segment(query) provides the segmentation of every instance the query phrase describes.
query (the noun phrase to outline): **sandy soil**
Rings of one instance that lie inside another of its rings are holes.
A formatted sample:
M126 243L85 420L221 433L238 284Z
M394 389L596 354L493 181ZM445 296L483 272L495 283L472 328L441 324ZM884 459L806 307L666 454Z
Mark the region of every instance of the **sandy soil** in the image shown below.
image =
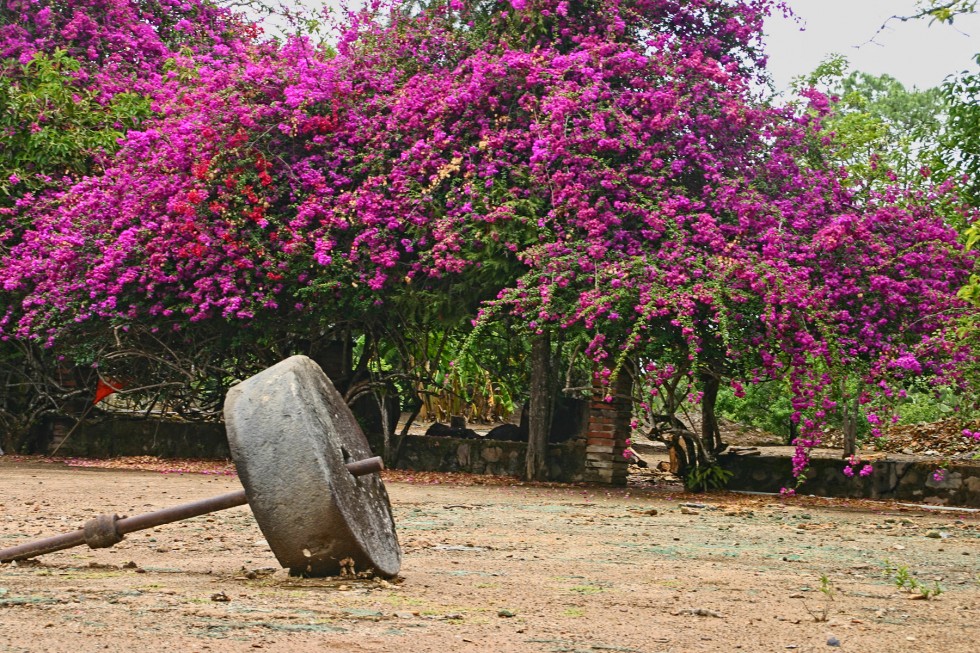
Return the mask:
M0 653L119 651L440 651L600 652L769 651L976 651L980 635L980 520L975 512L929 511L888 503L726 494L684 495L671 488L609 490L578 486L476 485L480 480L395 474L386 481L405 554L401 576L395 580L296 579L279 570L246 506L129 536L113 549L63 551L32 562L0 565ZM240 488L236 477L76 468L0 460L0 548L75 528L100 511L131 515ZM926 600L910 583L942 593Z

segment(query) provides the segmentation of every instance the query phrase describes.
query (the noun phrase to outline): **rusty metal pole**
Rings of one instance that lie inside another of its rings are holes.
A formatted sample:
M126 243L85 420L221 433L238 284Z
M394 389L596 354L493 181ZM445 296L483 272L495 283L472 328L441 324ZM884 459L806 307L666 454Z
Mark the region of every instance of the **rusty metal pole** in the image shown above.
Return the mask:
M131 517L120 517L114 514L103 514L87 522L83 528L76 531L1 550L0 562L28 559L42 555L86 544L91 548L105 548L110 547L122 540L126 534L242 505L248 504L245 490L241 490L206 499ZM384 469L382 458L378 456L346 464L347 468L353 476L364 476Z

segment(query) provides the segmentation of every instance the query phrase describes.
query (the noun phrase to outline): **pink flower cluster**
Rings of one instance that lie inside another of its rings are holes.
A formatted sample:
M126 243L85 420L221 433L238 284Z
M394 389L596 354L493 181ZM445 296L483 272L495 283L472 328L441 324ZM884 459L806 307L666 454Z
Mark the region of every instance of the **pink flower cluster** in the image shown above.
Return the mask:
M856 472L861 478L867 476L873 473L873 465L866 463L862 464L862 461L857 457L852 455L848 459L847 463L841 472L848 477L854 477Z

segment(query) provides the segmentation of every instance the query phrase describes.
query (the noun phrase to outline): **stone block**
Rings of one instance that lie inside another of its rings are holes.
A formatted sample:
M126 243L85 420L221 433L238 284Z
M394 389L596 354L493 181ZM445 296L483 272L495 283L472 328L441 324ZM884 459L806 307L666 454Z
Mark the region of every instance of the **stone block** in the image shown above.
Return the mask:
M469 469L471 464L471 448L469 443L463 443L457 448L456 459L461 469Z
M500 447L485 447L481 455L482 459L489 463L497 463L501 458L503 451Z

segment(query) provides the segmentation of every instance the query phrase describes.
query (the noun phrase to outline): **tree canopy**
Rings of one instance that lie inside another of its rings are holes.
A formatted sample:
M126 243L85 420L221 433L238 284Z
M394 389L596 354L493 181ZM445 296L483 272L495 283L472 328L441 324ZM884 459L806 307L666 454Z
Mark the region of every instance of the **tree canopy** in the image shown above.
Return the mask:
M970 354L950 335L965 304L955 296L975 264L947 218L974 219L951 183L910 187L886 183L857 194L826 127L831 101L813 88L802 89L803 102L775 107L758 91L765 76L761 21L777 4L768 0L515 0L450 2L376 4L351 16L333 51L296 37L281 43L252 40L232 16L214 13L226 30L202 30L178 6L161 3L161 22L130 21L115 29L133 32L121 40L94 28L73 54L120 72L137 39L173 35L179 47L157 46L156 68L137 58L125 74L147 80L135 86L105 79L109 95L133 87L151 101L152 113L121 139L118 153L71 188L21 200L0 232L0 285L9 300L0 321L0 337L54 344L97 330L124 342L127 334L252 329L257 338L325 329L339 322L377 319L424 298L441 313L476 319L475 336L495 320L508 319L526 334L563 333L579 340L599 382L609 382L631 358L657 383L679 375L743 383L789 374L796 420L803 426L797 472L805 466L805 449L819 442L819 421L834 402L828 390L840 369L859 368L869 390L861 400L884 396L911 375L951 373ZM8 45L2 51L22 58L40 49ZM117 9L132 12L145 5L119 0Z

